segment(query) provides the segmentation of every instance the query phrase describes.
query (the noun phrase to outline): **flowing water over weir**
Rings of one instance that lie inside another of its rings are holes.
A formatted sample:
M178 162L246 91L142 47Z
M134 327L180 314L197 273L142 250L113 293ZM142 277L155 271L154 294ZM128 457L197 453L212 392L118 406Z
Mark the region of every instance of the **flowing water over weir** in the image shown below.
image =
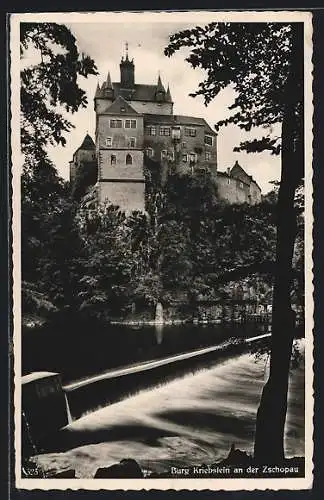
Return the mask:
M194 464L212 463L226 456L232 443L248 452L252 452L256 413L262 389L267 377L268 365L267 355L257 359L249 353L228 353L219 349L217 357L205 359L190 372L186 369L177 372L177 379L166 381L161 375L147 384L148 388L143 388L137 379L138 393L83 416L58 433L48 445L47 452L38 456L37 460L45 470L60 470L73 467L78 477L93 477L97 468L117 462L124 458L135 458L144 470L163 471L171 466L181 467ZM304 369L303 360L291 373L285 447L287 456L304 456ZM67 393L69 401L73 392L83 400L85 395L82 391L96 388L101 381ZM154 379L154 371L147 370L145 377ZM118 383L114 390L118 391L122 386ZM100 394L105 393L105 387L101 386Z

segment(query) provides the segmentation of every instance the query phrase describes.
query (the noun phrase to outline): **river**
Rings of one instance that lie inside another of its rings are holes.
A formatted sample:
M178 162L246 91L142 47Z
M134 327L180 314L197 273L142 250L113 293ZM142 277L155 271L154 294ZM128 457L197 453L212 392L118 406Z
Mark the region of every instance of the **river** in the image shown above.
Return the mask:
M37 462L47 471L56 471L74 467L77 477L89 478L93 477L98 467L106 466L126 458L135 458L142 468L148 471L163 472L171 466L183 467L187 465L214 463L227 455L232 443L237 447L248 452L252 452L254 435L255 418L261 392L267 376L268 360L266 356L256 359L254 355L246 353L225 360L215 362L214 366L201 369L194 373L187 374L174 380L140 392L119 402L90 413L75 421L60 432L52 452L36 456ZM286 457L304 456L304 363L302 355L298 367L291 370L285 442ZM303 352L303 341L299 341L301 352Z

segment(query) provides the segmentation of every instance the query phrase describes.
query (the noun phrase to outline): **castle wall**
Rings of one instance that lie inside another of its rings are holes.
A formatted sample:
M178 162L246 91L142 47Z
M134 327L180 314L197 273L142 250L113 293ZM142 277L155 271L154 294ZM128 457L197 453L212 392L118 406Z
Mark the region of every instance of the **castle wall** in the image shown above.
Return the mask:
M249 203L249 199L250 191L249 186L243 183L239 180L223 175L218 175L217 180L218 196L223 200L229 203Z
M250 185L250 203L253 204L253 205L261 202L261 191L258 185L253 181L252 181Z
M112 146L108 149L121 148L130 149L130 138L133 137L136 139L136 145L134 149L143 147L143 117L139 115L128 115L120 114L115 116L109 115L99 115L98 117L96 141L100 150L107 148L106 141L107 136L112 138ZM111 128L109 122L114 119L121 119L123 123L123 128ZM125 128L125 119L136 119L136 128Z
M135 179L144 180L143 167L144 154L142 150L122 150L106 149L104 150L100 150L99 157L99 181L103 179L113 179L117 180L119 179L124 180L128 179L132 180ZM132 164L128 165L126 163L126 157L128 153L132 156ZM111 164L111 156L114 155L116 159L116 164Z
M144 211L145 207L144 200L145 186L144 182L100 182L98 188L98 200L100 204L104 203L106 201L119 206L124 210L129 212L135 210Z
M95 150L85 150L79 149L73 154L73 159L70 163L70 182L73 183L77 174L78 170L83 162L90 162L94 161L96 157Z
M211 146L205 144L205 129L201 126L180 126L181 134L180 140L175 151L175 147L171 136L160 136L160 126L171 126L170 122L165 124L159 123L159 125L155 125L156 129L156 135L151 135L145 134L145 127L144 130L144 149L152 148L154 152L153 160L160 162L162 161L161 152L165 150L174 155L176 162L176 170L181 174L191 173L191 168L189 159L189 155L185 162L183 155L188 155L192 153L197 153L197 168L204 167L209 169L212 173L216 174L217 166L216 137L213 137L213 145ZM185 128L196 128L196 137L186 136L185 134ZM154 126L154 119L150 119L149 126ZM210 153L210 159L206 161L206 152Z

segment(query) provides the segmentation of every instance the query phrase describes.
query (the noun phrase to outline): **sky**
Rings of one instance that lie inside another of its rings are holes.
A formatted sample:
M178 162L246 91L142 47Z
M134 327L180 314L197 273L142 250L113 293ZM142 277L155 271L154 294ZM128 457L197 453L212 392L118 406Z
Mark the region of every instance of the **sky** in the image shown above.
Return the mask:
M87 79L79 77L79 85L87 92L88 106L69 117L76 128L66 136L68 144L64 147L51 147L48 152L62 177L69 179L69 163L75 150L80 146L86 133L95 136L95 116L93 99L98 80L101 85L110 70L112 81L120 81L119 65L121 56L125 54L125 43L128 42L130 58L134 58L135 68L135 83L156 84L159 72L165 87L169 84L174 104L174 113L203 117L213 127L218 120L226 118L231 113L228 109L234 98L234 92L230 89L224 89L206 108L201 97L191 98L189 94L197 89L199 82L204 79L204 71L198 68L194 69L185 61L186 49L177 52L170 58L164 56L163 50L168 43L169 35L180 30L193 27L198 23L188 22L179 22L179 16L174 21L169 17L168 22L131 21L127 22L79 22L65 23L76 37L79 49L93 58L99 71L98 77L92 76ZM252 136L233 125L220 129L217 142L218 148L218 170L223 171L233 166L236 160L259 184L264 194L273 187L269 182L280 178L281 158L266 152L256 154L236 153L232 149L242 141L261 134L257 129Z

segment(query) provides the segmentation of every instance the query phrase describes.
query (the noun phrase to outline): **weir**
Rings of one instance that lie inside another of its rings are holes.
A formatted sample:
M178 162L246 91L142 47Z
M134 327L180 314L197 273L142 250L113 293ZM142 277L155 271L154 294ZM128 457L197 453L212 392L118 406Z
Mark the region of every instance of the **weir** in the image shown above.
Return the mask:
M24 441L31 441L46 448L46 440L61 428L66 426L83 415L98 408L106 406L147 388L166 382L191 371L204 367L212 366L219 357L224 358L236 355L245 350L249 344L267 339L272 334L268 333L246 339L241 339L235 342L231 341L160 359L141 363L132 366L116 369L62 386L59 374L51 373L31 374L23 378L24 391L25 395L23 407L28 416L27 419L30 424ZM26 398L26 388L29 383L38 380L31 392L35 396ZM47 388L40 398L39 383ZM28 446L28 450L31 455L37 451ZM46 380L45 386L43 379Z

